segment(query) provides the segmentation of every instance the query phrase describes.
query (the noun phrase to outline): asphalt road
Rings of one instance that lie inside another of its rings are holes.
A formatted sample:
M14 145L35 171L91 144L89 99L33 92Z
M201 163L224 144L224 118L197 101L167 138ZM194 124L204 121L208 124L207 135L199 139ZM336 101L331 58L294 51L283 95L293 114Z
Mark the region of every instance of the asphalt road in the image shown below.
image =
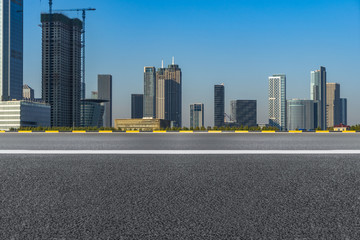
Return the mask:
M0 239L122 239L231 239L235 240L246 239L360 239L360 155L212 155L21 155L0 155ZM359 149L360 135L324 134L299 135L279 134L249 134L245 135L227 134L132 134L114 135L94 134L0 134L0 150L19 149L142 149L190 149L194 150L213 149L274 149Z
M275 134L267 133L252 133L248 134L228 133L215 134L209 133L199 133L193 134L179 133L175 134L171 133L160 134L146 133L135 134L115 133L110 134L88 133L83 134L65 133L56 134L34 133L7 133L5 134L0 134L0 149L18 149L29 150L33 149L42 150L102 150L193 150L290 150L329 150L334 149L339 150L343 149L360 150L360 133L353 134L349 133L334 133L330 134L308 133L299 134L279 133Z

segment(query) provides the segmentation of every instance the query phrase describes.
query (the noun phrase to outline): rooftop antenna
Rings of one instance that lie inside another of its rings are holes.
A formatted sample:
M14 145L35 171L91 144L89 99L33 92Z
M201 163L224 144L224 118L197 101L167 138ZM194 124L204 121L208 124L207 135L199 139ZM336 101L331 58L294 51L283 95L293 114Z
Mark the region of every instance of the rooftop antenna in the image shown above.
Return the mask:
M162 59L162 68L164 68L164 61Z
M172 57L172 65L175 65L175 59L176 58Z

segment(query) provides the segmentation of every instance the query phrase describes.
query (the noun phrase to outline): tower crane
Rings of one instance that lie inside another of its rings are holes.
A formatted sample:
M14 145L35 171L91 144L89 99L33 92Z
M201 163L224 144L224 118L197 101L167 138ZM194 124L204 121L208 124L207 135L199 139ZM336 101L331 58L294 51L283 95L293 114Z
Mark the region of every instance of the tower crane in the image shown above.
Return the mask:
M65 9L53 10L56 12L71 12L69 11L76 12L82 12L82 24L83 22L82 31L82 75L81 94L81 98L84 99L85 99L85 53L86 55L85 46L85 32L86 34L85 28L86 12L89 11L94 11L97 9L93 8L81 8L79 9Z

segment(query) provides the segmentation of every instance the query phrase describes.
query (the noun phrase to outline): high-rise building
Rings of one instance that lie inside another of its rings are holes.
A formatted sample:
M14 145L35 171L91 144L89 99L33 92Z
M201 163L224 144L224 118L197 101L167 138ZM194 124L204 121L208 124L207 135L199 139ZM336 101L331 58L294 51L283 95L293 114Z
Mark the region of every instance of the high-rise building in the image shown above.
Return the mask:
M216 127L220 127L224 126L225 106L225 89L224 84L219 84L221 85L215 85L214 88L214 126Z
M81 120L81 127L96 127L98 128L103 127L103 116L105 109L104 103L108 102L106 100L92 99L84 99L82 100L81 101L81 113L82 111Z
M23 0L0 0L0 101L6 101L15 99L20 101L22 98L23 74Z
M341 122L341 112L340 91L340 84L336 83L327 83L326 86L326 92L327 112L327 127L333 127L340 124Z
M174 58L171 65L168 65L168 69L163 67L157 70L156 75L156 119L162 119L169 120L172 126L178 127L182 127L182 72L178 65L174 64Z
M140 119L144 117L143 113L144 107L143 108L144 100L144 95L142 94L132 94L131 97L131 118L134 119Z
M347 114L347 99L345 98L341 98L340 101L340 107L341 105L340 110L341 114L339 115L341 115L340 119L340 123L345 124L343 125L348 125Z
M82 23L79 19L71 19L62 14L41 14L42 30L42 100L51 105L51 125L59 127L62 126L67 127L76 126L80 126L81 109L81 45Z
M144 67L144 95L143 112L143 116L147 118L155 118L156 116L156 71L155 67Z
M98 75L98 99L105 100L108 102L104 103L105 106L105 110L103 120L104 127L112 127L112 79L112 75Z
M28 100L33 100L35 99L34 90L35 89L33 89L29 86L26 84L24 85L23 86L23 99Z
M199 128L204 127L204 104L200 103L196 104L191 104L190 107L190 127L193 128Z
M316 103L312 100L307 100L294 99L290 100L287 100L287 130L313 130L315 121L314 120L315 116L315 112L317 115L316 107L315 109Z
M278 74L280 75L274 75L270 77L269 78L269 126L278 128L279 130L284 131L286 130L286 75L282 74Z
M326 107L327 103L326 102L326 83L327 79L326 68L324 67L320 67L320 69L315 71L311 71L311 78L310 95L310 99L318 102L318 106L317 109L318 113L316 118L318 120L315 124L315 128L319 127L324 130L327 128Z
M234 121L237 126L246 126L250 127L257 126L257 101L255 100L234 100L230 102L231 108L231 117L232 121Z

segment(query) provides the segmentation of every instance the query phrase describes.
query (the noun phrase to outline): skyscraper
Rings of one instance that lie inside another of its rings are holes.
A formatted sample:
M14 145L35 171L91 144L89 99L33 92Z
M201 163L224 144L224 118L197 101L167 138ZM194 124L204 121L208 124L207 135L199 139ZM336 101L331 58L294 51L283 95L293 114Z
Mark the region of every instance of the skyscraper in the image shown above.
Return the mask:
M132 94L131 97L131 118L134 119L141 119L144 117L143 114L144 106L143 108L144 99L144 95L142 94Z
M0 101L6 101L15 99L20 100L22 99L23 75L23 0L0 0L0 76Z
M112 127L112 75L98 75L98 99L109 101L104 103L105 107L104 113L103 120L104 127Z
M326 68L324 67L320 67L320 69L315 71L311 71L311 78L310 95L310 99L316 101L318 106L317 109L318 113L316 119L318 120L315 124L315 128L321 127L320 128L325 130L327 128L326 111L326 104L327 106L326 99Z
M341 122L341 112L340 91L340 84L334 83L327 83L326 86L327 87L326 92L327 112L327 127L333 127L340 124Z
M340 101L340 107L341 105L340 113L341 111L340 123L344 124L345 125L349 124L348 123L347 118L347 99L345 98L341 98Z
M222 85L215 85L214 88L214 126L216 127L220 127L224 126L225 106L225 91L224 84L220 84Z
M178 65L174 64L174 58L171 65L168 65L168 69L163 67L157 70L156 75L156 119L163 119L171 121L172 126L178 127L182 127L182 72Z
M147 118L155 118L156 116L156 71L155 67L144 67L144 91L143 116Z
M286 129L286 75L282 74L278 74L280 75L274 75L270 77L269 78L269 126L276 127L281 131L285 131Z
M316 107L315 109L315 104L313 100L309 100L291 99L292 100L287 100L287 130L313 130L314 128L314 118Z
M51 105L51 126L80 126L81 88L81 44L82 22L78 19L71 19L62 14L52 14L52 18L49 14L41 14L42 30L42 100ZM52 19L51 30L50 27L50 19Z
M199 128L204 127L204 104L200 103L196 104L191 104L190 107L190 127L193 128Z
M234 100L230 102L231 106L231 117L232 121L235 121L236 125L239 126L246 126L250 127L257 126L257 101L255 100Z

